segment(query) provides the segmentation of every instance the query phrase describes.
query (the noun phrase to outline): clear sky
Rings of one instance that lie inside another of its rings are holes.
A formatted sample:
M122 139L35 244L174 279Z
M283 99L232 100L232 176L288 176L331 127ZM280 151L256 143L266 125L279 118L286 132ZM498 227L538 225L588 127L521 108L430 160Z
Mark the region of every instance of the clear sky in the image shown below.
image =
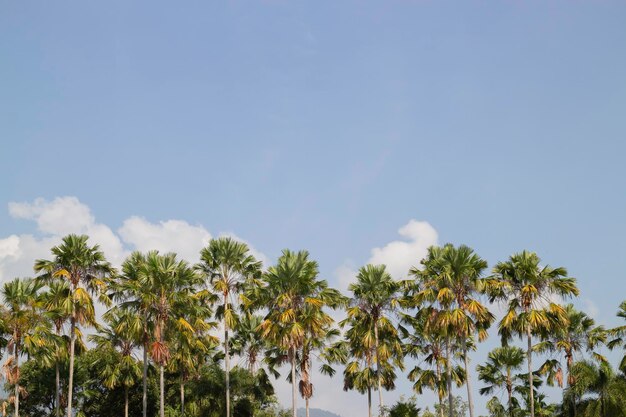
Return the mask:
M229 232L247 241L271 263L283 248L308 249L331 284L344 287L353 270L368 261L384 260L399 270L416 262L428 243L467 243L492 264L521 249L536 250L547 264L566 267L578 280L583 295L576 303L605 324L615 323L614 313L626 294L626 7L625 1L191 1L23 2L0 1L0 278L31 274L31 259L68 231L88 232L119 260L129 249L157 247L193 254L207 237ZM342 394L340 380L325 381L312 404L353 417L364 414L364 397ZM387 400L410 392L404 382Z

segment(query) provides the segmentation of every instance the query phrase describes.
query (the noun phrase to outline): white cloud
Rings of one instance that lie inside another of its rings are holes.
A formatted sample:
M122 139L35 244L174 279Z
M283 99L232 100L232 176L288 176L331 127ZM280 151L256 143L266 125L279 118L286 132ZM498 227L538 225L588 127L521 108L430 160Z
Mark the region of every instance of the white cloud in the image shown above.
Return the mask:
M414 266L419 266L420 260L424 258L427 252L428 247L438 244L438 236L437 232L428 222L411 219L407 224L398 229L398 234L405 239L401 240L394 240L381 247L372 248L370 257L365 264L384 264L391 275L396 279L405 279L410 268ZM349 284L354 281L357 274L357 269L352 261L348 260L334 270L334 274L338 283L339 289L346 291Z
M12 235L7 238L0 240L0 261L6 258L10 259L14 259L18 258L20 254L19 247L19 237L15 235Z
M406 278L408 272L411 267L419 265L419 261L424 258L427 252L427 248L437 244L438 238L437 232L428 222L412 220L398 230L398 234L406 239L393 241L381 248L376 248L372 249L370 258L367 263L376 264L385 264L388 270L393 277L397 279Z
M99 244L107 259L116 266L120 265L125 257L133 250L147 251L155 249L164 252L172 251L190 262L197 262L201 248L207 245L212 236L210 232L202 226L191 224L183 220L171 219L153 223L139 216L132 216L125 220L120 228L116 231L106 224L98 223L89 206L81 202L74 196L56 198L49 200L38 198L31 202L10 202L7 207L12 218L34 221L38 233L32 234L11 235L0 239L0 282L17 277L29 276L33 274L32 267L36 259L50 257L50 249L61 242L62 237L71 233L88 235L90 244ZM253 253L257 258L267 263L268 258L260 251L250 246ZM228 233L235 238L244 241L233 233Z
M31 220L36 221L38 228L42 233L54 235L59 235L71 233L85 233L88 227L94 224L95 220L90 211L89 207L83 204L75 197L59 197L51 201L40 198L36 199L33 203L21 202L23 203L10 202L8 206L10 215L15 218Z
M203 247L207 245L211 238L211 234L202 226L195 226L181 220L169 220L156 223L152 223L143 218L137 216L133 216L124 221L123 225L118 231L124 242L130 245L135 249L141 251L158 250L161 252L175 252L182 258L194 263L199 260L199 252Z
M338 289L344 293L347 294L350 283L354 282L357 274L356 270L357 268L351 260L346 260L343 264L338 267L333 271L333 275L337 278L338 285Z

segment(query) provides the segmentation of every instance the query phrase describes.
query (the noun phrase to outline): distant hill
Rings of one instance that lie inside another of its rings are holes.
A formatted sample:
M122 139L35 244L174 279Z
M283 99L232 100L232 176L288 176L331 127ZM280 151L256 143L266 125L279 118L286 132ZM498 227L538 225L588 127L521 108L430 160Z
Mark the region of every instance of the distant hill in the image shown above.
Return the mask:
M310 417L342 417L336 414L325 410L313 408L310 408L309 411ZM297 413L298 417L305 417L306 415L306 410L303 408L298 408Z

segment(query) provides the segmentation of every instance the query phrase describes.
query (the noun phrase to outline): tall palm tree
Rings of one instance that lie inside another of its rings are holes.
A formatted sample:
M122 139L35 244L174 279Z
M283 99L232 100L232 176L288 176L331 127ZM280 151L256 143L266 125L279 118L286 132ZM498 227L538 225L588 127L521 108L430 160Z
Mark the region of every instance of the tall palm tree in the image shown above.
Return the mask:
M72 300L70 320L70 357L68 385L68 400L67 417L73 417L72 406L74 363L77 325L96 325L95 312L90 294L96 294L103 296L106 288L105 279L114 273L114 270L106 260L98 245L89 246L87 242L88 236L71 234L64 237L61 244L50 249L54 258L47 260L40 259L35 261L34 269L36 273L42 273L42 278L51 281L57 278L63 278L68 281ZM107 298L101 297L102 302Z
M269 268L267 272L263 274L258 285L249 288L245 298L245 303L248 309L268 309L259 328L263 337L267 338L273 345L286 352L291 366L292 398L292 416L296 417L296 399L297 395L296 378L297 356L306 339L307 331L317 332L333 320L323 312L323 308L328 306L333 308L337 306L341 296L336 290L329 288L325 280L318 280L318 263L310 259L307 251L292 252L288 250L284 250L276 265ZM306 321L311 314L316 317L314 321Z
M261 335L259 328L262 321L262 317L258 315L254 315L249 313L244 313L239 319L238 324L231 340L233 353L240 356L245 363L246 367L251 374L255 375L258 365L267 346L267 343Z
M433 306L436 312L426 323L425 331L445 335L447 365L446 370L447 374L448 408L451 417L453 410L452 382L451 377L452 367L449 363L452 358L451 346L455 344L460 348L464 362L470 417L474 417L474 409L469 364L469 345L464 342L476 336L480 342L486 339L488 329L495 318L485 305L480 302L479 296L485 292L487 281L482 278L483 271L487 268L487 263L469 247L464 245L457 247L447 243L444 247L430 247L427 255L421 262L424 269L412 268L410 274L416 278L417 290L414 299L417 306Z
M173 373L179 375L179 385L181 416L185 416L185 385L192 377L197 377L200 367L207 364L208 360L217 349L219 342L217 338L208 334L203 331L191 331L187 330L175 331L171 338L172 352L168 368Z
M19 359L22 352L31 354L45 346L47 333L49 333L49 323L40 313L41 298L38 292L42 286L32 279L16 279L4 284L1 292L4 300L0 316L8 336L8 347L13 355L10 362L10 369L8 381L14 385L14 416L19 417L20 380Z
M612 350L620 346L625 350L625 353L620 362L619 367L621 371L626 373L626 328L626 324L608 330L608 335L612 338L606 345ZM620 305L616 316L625 320L626 320L626 301L623 301Z
M580 415L586 417L614 417L626 415L626 399L623 394L626 392L626 379L621 375L616 375L608 362L601 362L598 364L588 361L580 361L573 364L571 370L577 383L566 392L566 397L571 395L582 398L578 406ZM563 400L567 403L567 397Z
M333 319L321 309L315 308L305 309L302 323L305 330L304 339L300 352L299 369L300 373L299 390L301 395L305 400L305 416L309 417L309 404L313 394L313 385L311 381L311 372L313 360L317 353L323 352L340 333L336 328L332 328ZM328 301L334 306L338 305L341 301L336 293L337 299Z
M124 417L128 417L129 403L129 388L135 385L141 374L140 366L133 356L133 349L140 344L143 325L141 317L127 310L113 308L103 316L108 325L107 329L102 329L98 334L90 335L89 340L93 342L99 350L113 352L119 355L119 361L112 366L102 366L101 377L105 387L112 389L119 386L124 387Z
M368 416L372 417L372 389L376 389L378 385L376 378L374 363L375 351L373 326L369 317L363 313L363 317L355 317L340 321L340 325L344 330L344 338L325 349L321 355L326 362L322 367L322 372L333 377L335 371L332 365L341 364L345 366L343 371L344 391L355 390L362 394L367 394ZM398 341L397 337L391 337L384 331L380 331L379 336L379 350L390 353L385 361L381 361L379 369L382 386L385 390L391 390L395 388L396 373L394 369L403 367L402 360L403 356L402 347Z
M413 390L420 395L426 387L437 394L439 405L438 410L440 417L444 417L444 398L447 393L447 381L442 377L448 363L446 355L446 343L444 334L438 334L433 331L425 331L432 309L428 308L421 309L414 317L404 313L402 320L403 324L400 328L404 341L404 349L407 355L417 359L421 359L421 363L414 366L408 375L409 380L413 382ZM452 380L460 387L465 381L465 373L461 368L454 366L451 370ZM407 325L411 330L403 326Z
M174 326L170 326L167 337L171 346L171 355L168 368L172 373L179 375L179 384L181 416L185 416L185 384L194 376L198 376L198 372L201 366L206 365L212 358L219 344L218 338L208 333L218 325L210 319L213 315L211 304L214 298L204 290L192 294L187 300L187 304L182 310L180 304L174 311L175 315L179 317Z
M399 307L399 298L400 284L391 277L384 265L373 265L369 264L359 269L355 283L351 283L348 288L353 294L351 305L347 311L348 319L367 318L367 322L371 325L374 336L374 354L373 359L376 365L375 376L379 397L379 404L380 410L384 406L382 392L381 363L387 359L388 352L380 349L380 332L384 331L397 338L397 331L389 315Z
M567 271L564 267L553 268L547 265L542 266L540 258L535 253L524 251L513 255L506 261L500 262L494 267L493 276L489 281L491 301L499 300L507 302L508 306L507 312L499 323L499 332L504 343L508 342L514 334L527 339L528 387L534 387L532 363L533 343L533 335L541 335L548 331L556 332L567 325L567 317L564 308L553 301L552 296L568 297L579 294L575 278L567 277ZM535 407L534 392L531 388L529 397L530 416L535 417Z
M583 312L576 310L572 304L567 304L565 308L566 324L553 331L547 332L543 337L544 341L540 342L536 347L538 351L548 351L562 353L565 359L566 367L566 374L563 378L563 370L559 360L548 360L544 365L542 371L549 373L548 383L552 383L555 378L559 385L564 386L563 381L566 381L564 389L570 388L575 382L574 376L571 372L571 367L575 360L575 355L583 350L592 351L597 345L606 341L607 334L602 326L595 326L595 321ZM576 397L572 395L572 410L575 417L576 414ZM594 351L593 356L601 360L606 360Z
M43 304L46 314L54 325L56 340L56 345L54 349L55 379L55 413L56 417L60 417L61 411L60 367L62 361L67 359L68 349L67 338L63 338L63 327L70 318L72 310L72 300L68 281L56 280L48 283L47 288L41 295Z
M504 388L507 394L507 405L509 416L514 417L514 400L513 395L515 387L514 384L517 378L515 372L521 368L525 359L525 354L523 350L518 347L505 346L496 348L489 353L487 362L483 365L478 366L479 379L487 385L479 390L481 395L490 395L495 391Z
M152 289L150 286L150 281L142 278L142 272L146 267L146 255L136 251L128 256L122 264L121 273L115 277L110 286L111 290L110 297L119 302L119 308L134 312L141 321L142 325L141 335L142 357L142 409L143 417L147 417L147 378L149 363L148 357L150 346L150 335L153 327L153 323L150 316L152 304Z
M195 290L199 283L199 278L186 261L178 260L175 253L169 253L161 255L156 251L150 251L146 256L144 267L139 270L139 277L143 287L151 290L146 296L149 307L149 316L154 322L154 333L150 349L152 359L159 367L159 380L160 394L159 411L160 417L165 417L164 369L170 358L171 353L165 336L171 324L178 331L194 331L193 326L187 321L186 314L194 304L194 298Z
M229 330L235 327L237 322L236 307L238 303L237 297L242 289L246 281L259 276L261 269L261 263L252 256L248 247L245 243L237 241L229 237L222 237L210 241L208 246L200 251L201 262L195 267L202 272L207 279L213 290L222 297L222 305L218 313L223 319L224 336L226 403L226 417L230 417L230 364L229 341Z

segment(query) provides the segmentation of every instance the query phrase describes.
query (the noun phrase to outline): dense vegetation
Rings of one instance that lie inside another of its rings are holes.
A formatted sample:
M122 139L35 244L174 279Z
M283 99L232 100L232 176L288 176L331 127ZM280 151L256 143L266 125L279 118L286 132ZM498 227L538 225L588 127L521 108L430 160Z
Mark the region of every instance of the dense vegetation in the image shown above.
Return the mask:
M314 394L313 367L342 380L344 389L364 393L370 416L382 414L398 417L436 416L445 417L475 416L475 393L487 396L490 417L555 416L626 417L626 356L615 369L598 350L602 346L625 350L626 325L608 330L564 300L580 295L575 281L564 268L546 266L536 254L523 250L491 268L468 246L431 247L423 260L418 260L403 281L395 280L382 264L361 267L346 297L319 278L318 266L306 251L284 251L275 265L267 267L253 257L247 245L230 238L213 239L200 253L200 264L192 265L171 253L132 253L117 270L111 266L97 245L90 245L87 236L68 235L51 250L51 257L34 262L34 278L16 279L3 285L0 324L6 354L3 370L7 394L2 413L35 417L54 416L262 416L296 415L297 396L304 399L307 414ZM282 364L289 368L287 377L293 386L291 412L278 408L270 376L278 377ZM501 346L490 352L487 361L473 368L470 358L478 343L486 341L490 328L500 336ZM410 379L416 396L386 407L383 391L393 389L398 378ZM549 404L542 390L547 384L562 387L562 402ZM424 404L418 396L426 389L435 392L436 404ZM464 398L453 397L452 386L466 387ZM344 311L344 319L336 324L330 310ZM496 302L506 308L499 318L493 313ZM626 320L626 301L617 314Z

